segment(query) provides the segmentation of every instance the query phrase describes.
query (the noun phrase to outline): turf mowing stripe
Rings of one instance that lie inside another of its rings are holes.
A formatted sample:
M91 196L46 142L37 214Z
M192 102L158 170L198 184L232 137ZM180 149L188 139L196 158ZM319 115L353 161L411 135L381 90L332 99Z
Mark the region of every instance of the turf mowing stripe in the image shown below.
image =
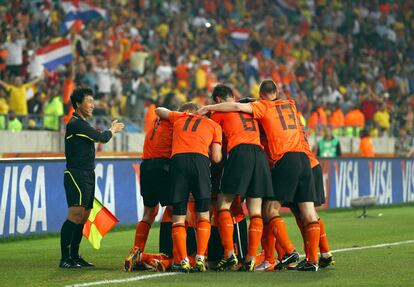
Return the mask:
M160 277L178 275L183 273L156 273L158 274L153 274L133 277L129 278L121 279L107 280L75 284L71 285L67 285L64 287L78 287L89 286L109 284L116 283L122 283L143 280L150 279ZM400 245L414 243L414 240L408 240L406 241L402 241L391 243L380 244L368 246L354 247L335 250L330 251L333 253L347 252L350 251L367 249L380 248L384 247Z
M171 276L180 274L182 273L160 273L156 274L146 275L133 277L122 279L105 280L92 282L82 283L70 285L66 285L65 287L78 287L89 286L100 285L118 283L132 282L135 281L144 280L158 277Z
M379 248L391 246L407 244L414 243L414 240L409 240L405 241L402 241L398 242L381 244L368 246L354 247L341 249L330 251L333 253L348 252L346 251L361 250L366 249Z

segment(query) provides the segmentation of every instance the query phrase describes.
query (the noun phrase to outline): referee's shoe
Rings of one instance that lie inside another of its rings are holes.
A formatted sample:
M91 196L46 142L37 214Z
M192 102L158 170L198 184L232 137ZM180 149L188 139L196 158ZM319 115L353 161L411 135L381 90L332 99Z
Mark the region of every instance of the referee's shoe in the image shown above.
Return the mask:
M60 268L68 269L72 269L81 268L81 265L74 261L73 259L69 258L63 258L65 259L61 259L59 265Z
M90 263L85 260L80 256L76 257L72 257L72 260L76 263L82 267L94 267L94 264Z

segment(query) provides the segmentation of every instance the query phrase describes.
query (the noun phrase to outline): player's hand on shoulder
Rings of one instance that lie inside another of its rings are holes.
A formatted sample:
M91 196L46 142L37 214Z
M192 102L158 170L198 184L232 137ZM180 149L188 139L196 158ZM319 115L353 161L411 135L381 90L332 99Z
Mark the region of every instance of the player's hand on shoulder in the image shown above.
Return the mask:
M119 120L114 120L111 125L111 128L109 130L113 133L117 133L123 130L125 126L123 123L118 121Z
M197 114L202 115L206 115L209 111L209 106L207 105L205 106L204 106L197 110Z

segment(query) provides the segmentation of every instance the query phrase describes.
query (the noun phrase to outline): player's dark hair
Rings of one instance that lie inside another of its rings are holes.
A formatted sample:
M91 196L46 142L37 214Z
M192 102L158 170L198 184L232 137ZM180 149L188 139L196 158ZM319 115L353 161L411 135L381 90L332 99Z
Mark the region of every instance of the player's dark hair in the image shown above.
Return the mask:
M199 105L196 104L191 102L187 102L187 103L182 104L179 109L180 112L195 112L199 109Z
M73 92L70 98L71 100L72 105L74 109L77 109L77 103L82 104L83 101L86 96L94 96L93 91L91 88L83 87L77 87Z
M262 94L272 94L278 92L277 86L273 80L265 80L260 84L259 93Z
M220 85L215 86L214 91L213 89L212 97L215 102L217 102L216 98L220 98L224 100L231 97L232 98L233 98L233 94L232 89L228 86L222 84L218 84Z

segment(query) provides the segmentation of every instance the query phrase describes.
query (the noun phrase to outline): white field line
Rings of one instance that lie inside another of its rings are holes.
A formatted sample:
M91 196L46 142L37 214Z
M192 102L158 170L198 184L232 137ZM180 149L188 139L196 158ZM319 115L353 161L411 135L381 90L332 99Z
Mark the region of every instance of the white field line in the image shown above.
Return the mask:
M120 279L106 280L92 282L82 283L71 285L67 285L64 287L75 287L92 286L108 284L123 283L136 281L150 279L159 277L170 276L181 274L182 273L157 273L155 274L138 276L127 278Z
M108 284L121 283L130 282L149 279L160 277L178 275L183 273L158 273L154 274L146 275L132 277L128 278L108 280L97 281L93 282L82 283L70 285L66 285L65 287L77 287L92 286ZM352 251L358 250L378 248L382 248L384 247L401 245L414 243L414 240L408 240L406 241L402 241L391 243L380 244L368 246L354 247L334 250L330 251L335 254L336 253Z

